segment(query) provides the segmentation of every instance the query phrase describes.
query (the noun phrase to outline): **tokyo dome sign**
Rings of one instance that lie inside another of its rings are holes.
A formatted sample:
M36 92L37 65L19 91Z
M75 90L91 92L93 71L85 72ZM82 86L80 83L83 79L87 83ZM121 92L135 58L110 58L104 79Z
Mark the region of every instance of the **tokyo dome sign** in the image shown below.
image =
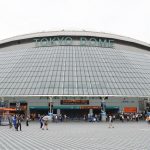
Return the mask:
M60 45L64 46L68 45L67 46L73 45L88 46L95 46L107 48L113 48L114 46L114 40L111 39L90 37L80 37L76 38L74 37L70 37L66 36L62 37L56 36L58 37L46 37L33 39L34 43L35 43L35 47L41 47L56 46L60 46Z

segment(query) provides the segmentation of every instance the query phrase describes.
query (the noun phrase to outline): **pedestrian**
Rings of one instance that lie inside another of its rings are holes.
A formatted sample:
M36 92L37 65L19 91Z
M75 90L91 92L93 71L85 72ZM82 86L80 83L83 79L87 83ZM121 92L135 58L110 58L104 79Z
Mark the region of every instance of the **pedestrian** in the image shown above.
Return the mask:
M56 115L55 117L55 121L57 124L58 120L58 115Z
M115 113L113 116L113 121L115 121L116 117Z
M109 115L109 128L114 128L113 123L113 119L112 115Z
M135 114L133 114L132 119L134 122L135 118Z
M136 122L138 122L139 121L139 117L137 113L135 116Z
M10 114L8 117L9 124L9 128L12 128L12 121L13 123L12 116Z
M127 122L129 122L130 118L128 114L127 117Z
M62 122L62 115L60 113L59 118L60 122Z
M17 118L15 114L13 117L13 124L16 131L17 129Z
M122 114L121 117L121 121L124 122L124 114Z
M43 126L43 116L40 116L39 120L40 122L40 128L44 127Z
M67 120L67 116L68 115L64 114L64 119L65 123Z
M45 115L47 116L45 116L42 118L43 122L43 126L42 129L43 131L45 127L47 131L48 129L48 124L49 116Z
M17 119L17 132L19 127L21 132L22 130L21 126L22 128L21 123L22 119L21 116L18 116Z
M44 120L44 123L42 129L43 131L45 127L46 130L48 130L48 120Z
M29 121L30 119L28 115L26 118L26 126L29 126Z

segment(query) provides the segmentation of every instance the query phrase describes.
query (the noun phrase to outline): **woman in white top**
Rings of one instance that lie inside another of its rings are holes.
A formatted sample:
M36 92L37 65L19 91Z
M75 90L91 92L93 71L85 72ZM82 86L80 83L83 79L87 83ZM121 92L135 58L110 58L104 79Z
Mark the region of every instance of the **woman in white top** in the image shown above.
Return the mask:
M110 114L109 116L109 128L114 128L113 123L113 118Z

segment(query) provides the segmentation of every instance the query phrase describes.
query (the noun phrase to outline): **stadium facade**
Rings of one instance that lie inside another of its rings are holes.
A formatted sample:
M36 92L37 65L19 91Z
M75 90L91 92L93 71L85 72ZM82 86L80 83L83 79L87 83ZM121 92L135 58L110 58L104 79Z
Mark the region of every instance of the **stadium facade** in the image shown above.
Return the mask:
M46 112L50 109L54 113L63 113L77 117L89 113L99 113L103 108L108 112L137 112L145 110L149 101L150 93L150 45L140 41L126 37L111 34L94 32L80 31L55 31L51 32L43 32L23 35L14 37L0 41L0 101L1 106L16 107L21 111L28 114L42 113Z

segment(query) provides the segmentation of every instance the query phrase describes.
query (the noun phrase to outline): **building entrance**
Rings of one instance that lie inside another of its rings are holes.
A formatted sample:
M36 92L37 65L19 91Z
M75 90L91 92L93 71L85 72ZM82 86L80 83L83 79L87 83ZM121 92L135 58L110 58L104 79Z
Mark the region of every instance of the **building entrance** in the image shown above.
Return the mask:
M119 107L106 107L106 114L117 114L119 111Z
M73 110L69 109L63 109L65 110L61 110L61 114L63 115L67 115L68 119L73 120L82 120L86 117L84 116L88 116L89 110L87 109L84 110L80 109L71 109Z
M101 111L101 109L94 109L93 112L94 117L96 115L100 115Z

